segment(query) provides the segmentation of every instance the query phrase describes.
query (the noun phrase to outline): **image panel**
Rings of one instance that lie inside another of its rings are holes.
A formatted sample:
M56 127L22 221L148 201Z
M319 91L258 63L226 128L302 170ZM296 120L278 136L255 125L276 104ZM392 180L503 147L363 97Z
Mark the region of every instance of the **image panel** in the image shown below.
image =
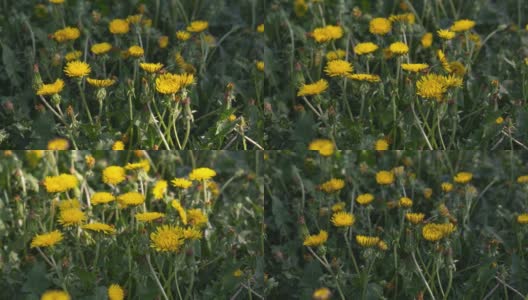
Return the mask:
M0 298L5 299L216 299L263 299L264 257L262 155L256 152L206 151L31 151L4 151L0 157Z
M47 142L55 138L62 138L69 141L69 149L96 149L103 150L140 149L157 150L214 149L247 150L263 148L262 96L264 72L262 41L264 14L263 0L243 0L105 1L79 1L48 0L42 1L3 1L0 11L0 60L0 149L47 149Z
M528 191L528 152L497 151L493 152L465 151L346 151L321 154L314 152L301 154L285 151L273 151L266 154L265 189L266 261L266 287L269 298L309 299L525 299L528 289L525 283L528 278L527 258L528 248L528 203L525 196Z
M265 23L266 61L266 133L267 149L303 149L315 138L330 139L339 149L358 150L411 149L416 150L527 149L526 127L528 88L528 2L515 0L501 1L482 0L474 1L445 0L431 1L424 0L410 1L391 0L385 1L342 1L276 0L270 1Z

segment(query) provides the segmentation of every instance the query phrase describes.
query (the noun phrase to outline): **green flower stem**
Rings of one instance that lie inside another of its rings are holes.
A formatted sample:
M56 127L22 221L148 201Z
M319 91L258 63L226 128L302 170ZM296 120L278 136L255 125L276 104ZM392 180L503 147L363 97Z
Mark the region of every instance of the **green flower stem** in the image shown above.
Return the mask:
M436 299L427 281L424 276L422 271L416 259L414 249L411 253L412 258L415 265L416 269L425 285L431 297L431 299L436 300Z
M63 124L67 126L68 125L63 118L63 116L56 111L46 100L43 96L40 96L40 98L47 108L60 120Z
M351 248L351 246L350 241L348 237L347 232L345 232L344 237L345 237L345 241L347 246L347 249L352 260L356 274L360 274L360 271L355 257Z
M81 84L81 80L78 80L77 82L78 86L81 96L83 104L87 113L87 115L89 119L90 124L93 125L93 121L88 104L86 100L85 94L83 89L82 88Z
M168 143L160 129L157 123L158 122L155 117L152 111L150 104L148 101L147 106L150 113L150 116L155 127L158 133L158 134L162 140L163 143L167 150L171 150L171 149Z
M159 279L156 274L151 262L150 255L148 254L147 253L146 258L147 262L152 276L159 288L165 300L169 300L169 299Z
M429 150L433 150L433 148L425 132L417 115L414 107L414 103L411 103L411 109L413 113L413 115L415 119L416 127L417 125L421 133L424 138L429 149Z

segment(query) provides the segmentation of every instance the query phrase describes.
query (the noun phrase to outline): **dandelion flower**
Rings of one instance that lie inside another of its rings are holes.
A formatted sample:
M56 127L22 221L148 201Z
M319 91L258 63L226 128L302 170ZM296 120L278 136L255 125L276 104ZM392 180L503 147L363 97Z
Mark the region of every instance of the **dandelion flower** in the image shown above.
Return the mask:
M327 288L320 288L316 290L315 290L312 296L313 299L316 300L329 300L332 295L331 291Z
M102 178L104 183L112 185L116 185L122 182L126 179L125 169L123 167L117 166L109 166L104 169L102 173Z
M339 202L335 204L331 207L332 212L338 212L343 211L346 205L346 203L344 202Z
M329 51L326 55L327 60L330 61L340 59L345 57L346 56L346 52L345 51L341 49L338 49L334 51Z
M430 223L425 225L422 229L422 235L426 240L434 242L446 237L450 234L455 230L455 226L451 223L438 224L434 223Z
M130 29L129 24L126 20L120 19L113 19L109 24L109 29L112 34L124 34L128 33Z
M197 33L201 32L207 29L209 24L208 23L207 21L197 20L196 21L192 21L186 29L188 32L192 32Z
M320 80L314 83L310 84L305 84L301 86L297 94L297 96L303 96L318 95L322 93L328 89L328 83L325 79L320 79Z
M47 149L50 150L68 150L69 148L69 142L67 139L61 138L57 138L50 140L47 145Z
M141 68L142 69L149 73L154 73L159 71L163 66L163 64L159 63L141 63L139 64Z
M159 180L154 186L152 192L153 195L156 200L162 199L167 189L168 185L167 181L163 180Z
M91 48L91 52L96 55L100 55L108 53L112 48L112 46L110 43L105 42L101 43L93 44Z
M134 46L129 47L128 52L129 55L135 58L138 58L143 56L144 54L144 49L141 47L136 45L132 45Z
M424 198L428 199L432 196L433 190L430 188L425 188L423 191Z
M446 192L446 193L450 192L453 188L453 185L451 183L447 182L443 182L442 184L441 182L441 187L442 191Z
M392 172L388 171L379 171L376 175L376 182L381 185L389 185L393 183L394 181L394 175Z
M140 169L146 171L144 172L148 172L150 169L150 164L148 160L144 159L136 163L128 163L125 167L126 170L136 170Z
M376 44L369 42L364 42L366 43L361 43L357 44L354 48L354 52L358 55L370 54L371 53L375 51L379 48Z
M455 175L453 180L457 183L461 183L463 184L467 183L472 180L473 174L469 172L460 172Z
M440 29L442 30L438 30L437 33L439 37L446 40L450 40L454 38L455 36L455 32L448 30Z
M462 32L467 31L471 29L475 26L475 22L471 20L466 19L462 19L462 20L455 21L453 25L450 28L451 31L458 32Z
M526 213L524 213L517 216L517 222L520 224L528 224L528 214Z
M384 251L385 251L389 248L388 247L387 243L381 240L377 243L376 247L377 246L379 250Z
M394 42L389 46L390 52L399 55L403 55L408 53L409 49L409 48L405 43L401 42Z
M332 141L327 139L316 139L311 142L308 147L308 150L317 151L318 151L321 156L325 156L326 157L330 156L334 153L335 147Z
M523 176L519 176L517 179L517 183L522 183L520 184L527 183L528 183L528 175L521 175Z
M372 247L377 245L380 240L379 237L375 237L360 235L356 235L356 241L360 246L365 248L368 247Z
M374 147L376 151L385 151L389 149L389 144L386 139L380 139L376 140Z
M441 102L445 93L446 93L447 89L444 78L440 75L436 74L428 74L423 76L417 81L416 85L417 91L417 95L427 99L433 99L439 102Z
M64 3L64 0L49 0L50 3L55 4L60 4Z
M401 68L406 71L413 72L419 72L424 70L428 68L430 66L427 64L420 63L416 63L414 64L401 64Z
M59 209L60 211L72 208L76 208L79 209L80 207L80 203L77 199L73 198L75 199L63 200L62 199L59 203Z
M144 213L139 213L135 214L136 221L137 220L141 222L151 222L158 219L162 218L166 215L164 213L154 212L142 212Z
M180 227L168 225L163 225L156 228L156 231L150 234L151 246L154 249L159 252L178 252L183 245L184 241L183 229Z
M349 62L342 60L333 60L328 62L325 68L325 71L328 76L333 77L340 76L342 77L348 75L353 71L353 67Z
M167 36L161 36L160 38L159 36L158 42L158 46L162 49L163 49L167 47L169 42L169 37Z
M41 247L48 247L56 245L58 243L63 240L63 235L60 231L56 230L54 231L37 235L33 238L31 244L30 248Z
M358 81L369 82L374 83L376 82L380 82L381 80L380 76L371 74L357 73L355 74L351 74L347 76L347 78Z
M423 48L427 48L431 47L433 40L433 34L429 32L423 35L421 39L421 43Z
M445 54L442 50L438 50L437 52L437 56L443 68L446 72L452 72L450 64L445 55Z
M184 239L187 240L198 240L202 238L203 236L201 231L193 227L189 228L185 228L183 233L184 235Z
M64 81L61 79L57 79L54 83L46 84L44 84L38 89L37 94L39 96L43 96L54 95L60 93L64 87Z
M239 278L237 277L241 277L243 275L243 271L239 269L238 269L233 272L233 276Z
M116 284L111 284L108 288L108 296L109 300L123 300L124 298L124 291L122 287L120 285Z
M63 192L75 188L78 184L78 180L74 175L68 174L61 174L57 176L47 176L44 180L44 185L48 193Z
M465 75L466 71L466 69L464 65L458 61L452 61L454 62L449 62L449 68L451 69L451 73L452 73L458 76L462 77Z
M399 201L399 206L402 207L407 208L412 207L413 203L413 202L410 198L406 197L401 197Z
M90 200L91 204L95 206L95 205L104 204L111 202L115 200L115 198L111 193L107 192L97 192L93 194Z
M116 81L113 79L99 79L87 78L87 83L91 85L92 86L99 88L105 88L113 85ZM111 149L114 150L119 150L117 149ZM124 147L123 149L120 150L124 150Z
M82 56L82 52L77 50L76 50L68 52L65 56L65 59L67 62L75 60L77 60Z
M187 216L188 223L194 226L199 228L204 226L207 224L208 220L207 216L199 209L191 209L186 212Z
M95 223L86 224L81 226L82 229L90 230L92 231L101 232L107 234L111 234L115 233L115 228L112 226L104 223L94 222Z
M314 29L314 30L311 35L317 43L323 43L339 39L343 36L343 31L342 27L338 26L331 25L327 25L327 26Z
M182 206L179 200L174 200L171 202L171 206L176 209L181 219L183 224L187 225L187 214L185 210Z
M359 204L365 206L371 203L374 199L374 195L373 195L369 193L364 193L366 194L361 194L357 196L355 201Z
M159 93L166 94L174 94L178 92L181 88L182 87L180 79L180 76L176 74L167 73L161 75L157 78L156 79L156 89Z
M128 205L136 206L144 203L145 201L145 197L141 194L137 192L128 192L118 196L117 199L121 205L126 206L130 206Z
M185 41L189 39L191 36L191 34L190 33L186 31L181 31L181 30L176 32L176 38L181 41Z
M389 16L389 20L392 22L404 22L410 24L414 24L415 22L415 15L411 13L405 13L403 14L393 15Z
M67 63L64 69L65 74L69 77L76 77L81 78L90 74L91 70L90 65L84 62L80 61L72 61Z
M331 220L335 227L347 227L352 226L355 222L355 216L347 212L338 212L334 214L333 215L331 219Z
M66 292L61 290L50 290L48 291L47 291L41 296L40 300L69 300L71 299L70 295Z
M121 151L125 149L125 146L123 142L118 140L119 141L115 141L112 146L112 150L117 151Z
M344 188L345 184L344 180L340 179L333 178L329 180L320 185L320 189L327 193L331 193L336 192Z
M185 178L174 178L171 182L173 186L183 189L187 189L192 186L192 181L189 180Z
M392 28L392 24L391 24L390 20L389 20L385 18L375 18L370 21L369 25L369 29L370 33L377 35L384 35L390 32Z
M196 181L207 180L212 178L216 176L216 172L212 169L208 168L196 168L198 169L193 169L188 176L190 180Z
M264 72L265 68L265 65L263 61L256 61L255 64L258 71Z
M327 241L328 237L328 233L324 230L320 230L319 234L310 235L305 238L303 244L305 246L311 247L315 247L319 246L323 244Z
M257 27L257 32L262 33L264 33L264 24L259 24Z
M84 221L86 220L86 217L84 213L78 208L68 208L70 209L61 210L59 216L59 223L66 227L77 225L79 225Z
M425 216L423 213L406 213L405 216L406 220L407 220L413 224L418 224L422 222Z
M72 41L78 39L80 36L80 32L78 28L72 27L66 27L64 28L56 31L52 36L56 41L60 43L68 41Z

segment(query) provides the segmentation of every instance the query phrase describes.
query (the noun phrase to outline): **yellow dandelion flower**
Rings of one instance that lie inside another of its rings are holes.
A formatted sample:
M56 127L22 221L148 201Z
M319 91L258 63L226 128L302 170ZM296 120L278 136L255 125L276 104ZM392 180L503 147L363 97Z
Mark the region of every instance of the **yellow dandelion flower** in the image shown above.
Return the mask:
M110 43L105 42L101 43L93 44L91 48L91 52L96 55L100 55L108 53L112 48L112 46Z
M125 150L125 146L123 142L118 140L119 141L115 141L112 146L112 150L117 151Z
M355 216L347 212L336 212L338 213L334 213L331 219L332 223L337 227L347 227L352 226L355 222Z
M325 71L328 76L333 77L339 76L342 77L348 75L353 71L353 67L349 62L342 60L333 60L328 62L325 68Z
M439 211L441 216L445 217L449 217L450 215L450 213L448 207L443 203L439 205L438 208Z
M441 38L446 40L450 40L454 38L455 36L455 32L448 30L447 30L442 29L437 31L437 35Z
M198 169L193 169L188 176L189 179L195 181L207 180L212 178L216 176L216 172L212 169L208 168L196 168Z
M45 178L43 183L45 187L47 192L51 193L60 192L64 192L71 189L76 188L78 184L78 180L74 175L68 174L61 174L57 176L48 176Z
M131 24L138 24L142 21L143 15L139 14L135 14L137 15L133 15L127 16L126 21Z
M425 188L423 191L424 198L428 199L432 196L433 190L430 188Z
M318 95L322 93L328 89L328 83L325 79L320 79L320 80L314 83L310 84L305 84L301 86L297 94L297 96L303 96Z
M427 48L431 47L433 40L433 34L429 32L423 35L421 39L421 43L423 48Z
M95 206L95 205L104 204L111 202L115 200L115 198L111 193L107 192L97 192L93 194L90 200L91 204Z
M320 288L316 290L313 292L312 297L314 300L326 300L330 299L332 295L331 291L327 288Z
M240 269L238 269L233 272L233 276L239 278L237 277L241 277L243 275L243 271Z
M158 219L162 218L166 215L164 213L154 212L145 212L141 213L136 213L135 216L136 220L140 221L141 222L151 222Z
M382 81L381 80L380 76L371 74L358 73L356 74L351 74L347 76L347 78L358 81L369 82L373 83L378 82Z
M365 248L367 247L371 247L376 246L379 242L380 241L379 237L366 236L362 235L356 235L356 241L360 246Z
M395 42L391 44L390 44L389 48L392 54L403 55L408 53L409 49L409 48L405 43L401 42Z
M401 64L401 68L406 71L413 72L419 72L429 68L429 65L427 64L420 63L417 63L413 64Z
M389 149L389 144L386 139L379 139L375 141L374 149L377 151L385 151Z
M135 192L128 192L118 196L117 199L121 205L125 206L125 207L130 205L132 206L136 206L144 203L145 202L145 198L141 193Z
M180 227L168 225L163 225L156 228L156 231L150 234L151 246L154 249L159 252L178 252L183 245L184 241L183 229Z
M187 41L191 36L191 34L190 33L186 31L181 31L181 30L176 32L176 38L181 41Z
M76 199L71 199L67 200L61 200L58 205L59 205L59 209L60 211L72 208L75 208L79 209L80 207L80 202Z
M199 228L203 227L207 224L208 220L207 216L200 210L198 209L191 209L186 212L187 216L188 223L194 226Z
M455 175L453 180L457 183L460 183L465 184L472 180L473 174L469 172L460 172Z
M99 79L87 78L87 83L91 85L92 86L99 88L105 88L115 84L116 81L113 79ZM124 150L124 148L122 149L112 149L115 150Z
M201 231L192 227L190 228L186 228L183 233L184 235L184 239L187 240L198 240L202 238L203 236Z
M334 153L335 147L332 141L327 139L314 139L309 145L307 150L318 151L321 156L330 156Z
M188 32L192 32L197 33L201 32L207 29L209 24L208 23L207 21L199 20L195 20L197 21L192 21L186 29Z
M144 172L148 172L150 169L150 164L148 160L147 159L143 159L136 163L128 163L125 167L126 170L136 170L140 169L146 171Z
M86 224L81 226L82 229L98 232L101 232L107 234L113 234L115 233L115 229L113 226L103 223L97 222L92 223Z
M234 114L230 114L227 119L231 122L234 122L237 118L238 117Z
M108 288L108 292L107 290L109 300L123 300L124 298L124 292L123 288L120 285L116 284L111 284Z
M343 211L346 205L346 203L344 202L339 202L335 204L331 207L332 212L338 212Z
M385 251L389 248L388 247L387 243L381 240L377 243L376 247L377 246L379 250L384 251Z
M187 214L185 210L182 206L179 200L174 200L171 202L171 206L176 209L181 219L183 224L187 225Z
M374 195L373 195L369 193L364 193L366 194L361 194L357 196L355 201L359 204L365 206L371 203L374 199Z
M67 139L61 138L57 138L50 140L47 145L47 149L50 150L68 150L69 148L69 142Z
M354 48L354 52L358 55L370 54L371 53L375 51L379 48L376 44L369 42L365 42L363 43L358 43Z
M520 224L528 224L528 213L524 213L517 216L517 222Z
M451 31L458 32L462 32L470 30L475 26L475 22L471 20L466 19L462 19L462 20L455 21L453 25L450 28Z
M425 225L422 229L422 235L426 240L434 242L446 237L450 234L455 230L455 226L451 223L438 224L434 223L430 223Z
M104 183L112 185L116 185L122 182L126 179L125 169L119 166L109 166L104 169L102 173L102 178Z
M141 47L136 45L132 45L134 46L129 47L128 52L129 55L135 58L138 58L143 56L144 54L144 49Z
M159 63L140 63L140 68L149 73L153 73L158 72L162 67L163 69L163 64Z
M174 178L171 182L173 186L183 189L187 189L192 186L192 181L185 178Z
M60 4L64 3L64 0L49 0L50 3L55 4Z
M329 180L320 185L320 189L325 192L327 193L331 193L336 192L344 188L345 184L344 180L340 179L333 178Z
M462 77L465 75L466 71L466 70L465 66L461 63L457 61L452 61L454 62L449 62L449 68L451 69L451 73L452 73L458 76Z
M328 237L328 233L324 230L320 230L319 234L310 235L305 238L303 244L305 246L311 247L315 247L319 246L323 244L327 241Z
M346 56L346 52L345 51L341 49L338 49L334 51L329 51L326 55L326 59L329 61L340 59L345 57Z
M67 63L64 69L65 74L69 77L79 77L81 78L90 74L91 70L90 65L84 62L80 61L72 61Z
M519 176L517 179L517 183L522 183L520 184L527 183L528 183L528 175L521 175L523 176Z
M166 73L161 75L157 78L156 79L156 89L159 93L166 94L174 94L178 92L181 88L182 86L181 76L177 74Z
M319 43L329 42L330 41L340 39L343 35L343 30L341 26L331 25L327 25L327 26L314 29L314 30L311 35L314 40Z
M418 80L416 84L417 94L418 95L426 99L433 99L439 102L441 102L444 96L447 91L447 87L443 76L436 74L428 74L423 76Z
M443 76L445 83L445 84L448 88L451 87L462 87L463 81L464 80L460 77L450 74L452 75L444 76Z
M423 213L406 213L405 216L406 220L412 223L413 224L418 224L422 222L425 216Z
M58 243L63 240L63 235L60 231L56 230L54 231L37 235L33 238L30 246L31 248L40 247L48 247L56 245Z
M385 18L375 18L370 21L369 25L369 29L370 33L377 35L384 35L390 32L392 28L392 24L391 24L390 20L389 20Z
M394 175L392 172L388 171L378 171L376 175L376 182L381 185L389 185L393 183L394 181Z
M68 41L72 41L78 39L80 36L80 32L78 28L72 27L66 27L64 28L56 31L52 36L53 39L60 43Z
M70 295L66 292L61 290L48 290L50 291L46 291L41 297L40 300L69 300L71 299ZM55 1L57 0L53 0Z
M154 199L158 200L163 198L163 196L167 190L168 185L167 181L163 180L159 180L154 186L152 192Z
M130 29L129 24L126 20L120 19L113 19L109 24L109 31L113 34L124 34L128 33Z
M262 33L264 33L264 24L259 24L257 27L257 32Z
M412 207L413 203L413 202L410 198L406 197L401 197L399 200L399 206L402 207L407 208Z
M79 225L84 221L86 220L86 217L83 211L82 211L78 208L67 208L69 209L62 210L60 211L59 218L59 223L66 227L70 226Z
M264 69L265 65L263 61L256 61L255 63L257 70L262 71L260 72L264 72Z
M162 49L166 48L168 46L169 42L169 37L167 36L161 36L160 38L159 36L158 42L158 46Z
M82 56L82 52L77 50L76 50L68 52L65 56L65 60L69 62L70 61L77 60Z
M446 57L444 52L442 50L438 50L437 52L437 56L443 68L446 72L451 72L451 67L449 62Z
M414 24L415 22L415 15L411 13L405 13L403 14L393 15L389 16L389 20L392 22L404 22L410 24Z
M447 182L443 182L442 184L441 182L441 187L442 191L446 192L446 193L450 192L453 188L453 185L451 183Z

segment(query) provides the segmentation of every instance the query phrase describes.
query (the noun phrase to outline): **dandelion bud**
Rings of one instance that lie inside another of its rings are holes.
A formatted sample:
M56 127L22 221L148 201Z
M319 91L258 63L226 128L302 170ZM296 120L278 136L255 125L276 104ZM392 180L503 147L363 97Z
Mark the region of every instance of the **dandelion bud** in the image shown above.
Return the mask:
M51 99L52 104L55 104L53 105L57 106L59 105L61 101L61 97L60 94L54 94Z
M107 94L107 92L105 88L99 88L96 93L96 99L100 102L101 102L106 98Z

